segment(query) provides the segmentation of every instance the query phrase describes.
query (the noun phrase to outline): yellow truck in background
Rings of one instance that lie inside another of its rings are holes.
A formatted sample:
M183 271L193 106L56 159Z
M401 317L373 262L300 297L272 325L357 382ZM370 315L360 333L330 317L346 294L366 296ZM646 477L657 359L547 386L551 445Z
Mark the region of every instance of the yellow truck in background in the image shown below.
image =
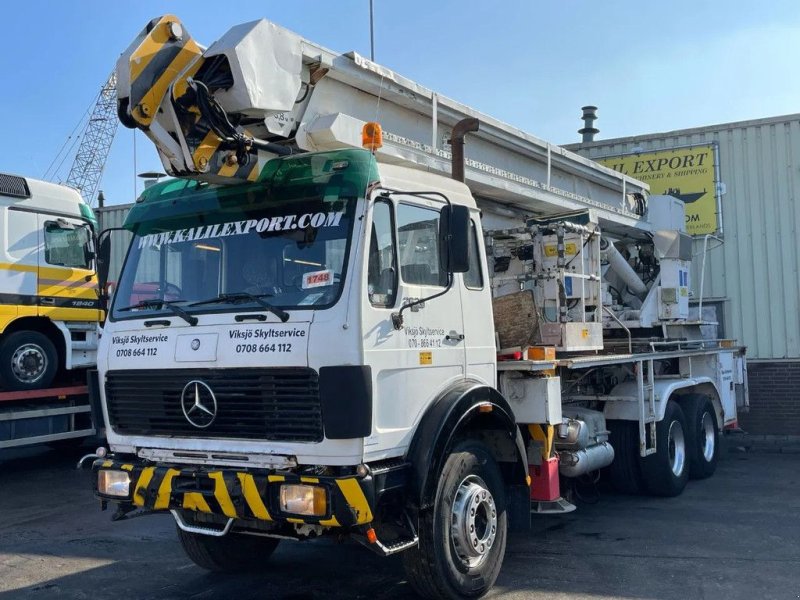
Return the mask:
M96 360L97 326L102 317L94 261L94 243L96 220L91 209L76 190L46 182L12 175L0 174L0 294L0 377L4 390L26 390L48 388L60 369L70 370L94 365Z
M91 209L75 189L25 177L0 173L0 448L85 437L94 433L89 413L83 376L63 377L63 381L56 381L56 376L92 366L96 363L99 323L103 317L97 285L95 246L97 222Z

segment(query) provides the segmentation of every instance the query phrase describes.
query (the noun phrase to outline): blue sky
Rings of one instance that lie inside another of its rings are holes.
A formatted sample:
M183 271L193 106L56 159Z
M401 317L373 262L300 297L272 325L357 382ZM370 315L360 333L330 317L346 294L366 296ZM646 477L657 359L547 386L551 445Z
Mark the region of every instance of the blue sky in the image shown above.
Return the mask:
M551 0L375 0L376 61L435 90L550 141L562 144L577 141L581 105L599 105L600 139L800 112L800 78L796 72L800 51L800 7L795 0L778 0L769 2L680 0L656 3L644 0ZM107 78L117 58L150 18L165 13L177 14L197 41L208 45L234 24L265 17L333 50L369 53L368 0L306 0L246 2L197 0L172 2L56 1L28 0L4 4L0 54L0 130L6 140L0 170L41 178ZM126 203L134 199L133 132L119 126L101 186L109 203ZM155 150L145 137L137 134L137 171L161 170ZM55 179L66 177L72 156L64 161Z

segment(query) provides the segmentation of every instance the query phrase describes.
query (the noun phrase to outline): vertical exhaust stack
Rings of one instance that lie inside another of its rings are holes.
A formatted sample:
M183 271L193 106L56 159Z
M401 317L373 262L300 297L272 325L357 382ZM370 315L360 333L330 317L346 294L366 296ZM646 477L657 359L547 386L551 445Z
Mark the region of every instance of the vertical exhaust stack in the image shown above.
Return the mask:
M465 118L458 122L453 128L450 141L451 147L451 178L457 181L464 182L465 178L464 139L467 133L471 132L475 132L479 130L480 122L477 118Z
M582 107L583 114L582 119L584 122L584 127L577 132L582 135L582 142L585 143L594 141L594 137L600 130L594 127L594 123L597 118L597 107L589 105Z

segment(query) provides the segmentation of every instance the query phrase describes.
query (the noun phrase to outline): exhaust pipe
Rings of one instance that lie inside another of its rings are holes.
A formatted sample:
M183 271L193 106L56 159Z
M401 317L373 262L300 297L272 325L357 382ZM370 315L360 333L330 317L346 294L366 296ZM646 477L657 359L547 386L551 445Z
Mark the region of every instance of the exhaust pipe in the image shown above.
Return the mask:
M467 133L479 131L480 121L476 118L465 118L458 122L453 128L450 141L451 147L451 178L457 181L464 182L465 178L464 139Z

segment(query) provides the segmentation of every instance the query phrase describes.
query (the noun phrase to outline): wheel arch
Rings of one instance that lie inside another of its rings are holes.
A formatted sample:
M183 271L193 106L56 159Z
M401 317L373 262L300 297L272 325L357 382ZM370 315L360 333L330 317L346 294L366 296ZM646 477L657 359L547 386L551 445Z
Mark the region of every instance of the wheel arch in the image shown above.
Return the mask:
M724 426L724 411L719 393L713 382L707 381L691 387L676 389L673 394L677 402L682 406L683 400L691 396L703 396L708 398L711 402L716 414L717 422L717 429L722 430Z
M709 397L717 414L718 424L724 423L720 396L715 383L710 377L695 377L677 380L670 379L658 380L654 382L656 402L655 407L656 421L663 420L666 409L667 402L673 398L680 404L681 396L699 394ZM639 421L639 403L626 400L610 400L605 402L603 411L606 419L635 421ZM612 397L637 397L636 382L624 382L613 389L610 395Z
M54 322L48 318L42 317L28 316L30 317L20 317L11 322L4 330L0 340L11 334L22 331L35 331L47 336L54 345L56 349L58 360L58 367L61 369L69 369L67 347L70 342L69 331L64 325L60 327Z
M410 499L420 509L430 508L435 500L438 478L449 451L459 439L476 439L485 443L500 466L506 486L523 485L527 487L527 459L523 439L508 402L496 389L477 382L468 381L456 384L441 393L424 414L418 425L406 456L411 468L410 489Z

